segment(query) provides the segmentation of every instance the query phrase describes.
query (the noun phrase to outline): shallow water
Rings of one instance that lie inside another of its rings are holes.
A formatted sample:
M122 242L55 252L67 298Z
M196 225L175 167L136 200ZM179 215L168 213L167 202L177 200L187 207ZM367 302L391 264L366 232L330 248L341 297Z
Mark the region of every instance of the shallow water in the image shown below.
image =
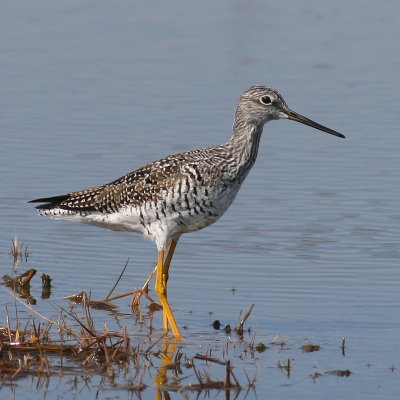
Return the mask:
M65 304L63 297L85 290L98 300L106 295L128 258L129 264L117 292L139 288L155 263L155 246L137 236L38 217L28 199L56 195L108 182L150 161L172 153L227 141L237 100L244 88L259 83L277 87L291 108L348 136L345 141L288 121L270 122L265 128L258 159L231 209L212 227L181 238L171 269L169 296L180 325L185 325L186 350L189 354L228 339L209 325L216 319L235 325L239 311L256 304L248 323L256 331L257 341L267 343L281 333L290 345L283 358L294 357L291 377L271 368L282 355L268 350L248 367L258 366L256 392L259 398L295 394L297 398L398 398L398 371L400 355L399 322L399 174L398 96L400 79L398 73L399 5L395 2L336 2L328 5L306 0L297 5L287 2L202 2L197 5L184 2L131 3L42 1L29 4L9 3L2 6L0 79L1 83L0 154L0 248L3 274L12 274L10 244L15 232L29 248L28 263L19 264L19 272L32 267L53 277L52 303ZM138 328L128 315L116 321L108 313L95 313L98 324L125 325L134 333ZM47 315L55 313L51 302L40 300L40 279L33 279L31 293L38 301L35 309ZM355 373L348 378L326 377L315 382L309 376L314 370L325 371L346 368ZM298 348L308 341L323 346L322 352L303 354ZM29 382L14 388L17 399L31 398ZM54 388L56 394L74 397L62 382ZM15 303L6 292L0 291L1 305ZM344 358L339 348L343 336L348 344ZM240 370L248 364L237 358L231 362ZM141 394L143 398L154 398L153 386ZM127 301L120 301L121 311L127 311ZM107 391L110 398L122 393ZM158 314L154 326L162 326Z

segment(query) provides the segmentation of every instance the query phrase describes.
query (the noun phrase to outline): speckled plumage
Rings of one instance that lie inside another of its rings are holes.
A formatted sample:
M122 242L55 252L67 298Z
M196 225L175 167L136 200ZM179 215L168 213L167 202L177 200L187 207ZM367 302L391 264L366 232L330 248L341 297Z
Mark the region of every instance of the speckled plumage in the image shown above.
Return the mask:
M284 118L295 120L312 126L338 136L344 136L315 123L289 110L281 95L274 89L261 86L253 86L245 91L241 97L236 112L231 139L225 145L213 146L169 156L165 158L148 164L108 184L60 196L32 200L36 202L46 203L37 207L42 215L104 227L108 229L139 232L155 242L159 250L166 248L171 239L178 239L181 234L201 229L211 224L221 217L234 199L241 185L254 163L256 158L263 125L270 120Z
M167 297L167 286L170 264L178 239L182 234L204 228L214 222L223 215L232 202L255 161L264 124L273 119L289 119L300 122L339 137L345 137L339 133L316 123L289 109L277 90L261 86L253 86L242 94L236 112L231 139L225 144L173 155L151 163L108 184L81 191L54 197L37 199L32 201L45 203L37 207L42 215L105 227L110 229L139 232L155 242L158 248L157 271L155 289L163 309L163 329L166 334L170 328L177 339L181 335Z

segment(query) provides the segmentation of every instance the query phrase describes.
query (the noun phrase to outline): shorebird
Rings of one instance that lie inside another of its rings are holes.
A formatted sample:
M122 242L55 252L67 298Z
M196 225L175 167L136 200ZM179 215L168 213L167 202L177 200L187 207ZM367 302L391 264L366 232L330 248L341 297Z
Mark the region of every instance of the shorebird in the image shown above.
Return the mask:
M174 336L180 338L180 332L167 298L167 284L171 260L178 241L182 234L202 229L212 224L220 218L232 203L256 159L264 124L272 120L287 119L301 123L341 138L346 138L342 134L315 122L289 109L281 95L274 89L263 86L252 86L243 92L237 107L233 125L233 134L227 143L172 155L150 163L110 183L58 196L37 199L30 201L44 203L36 207L42 215L54 218L89 224L114 230L137 232L154 241L158 249L157 270L155 290L163 308L163 329L166 334L170 326Z

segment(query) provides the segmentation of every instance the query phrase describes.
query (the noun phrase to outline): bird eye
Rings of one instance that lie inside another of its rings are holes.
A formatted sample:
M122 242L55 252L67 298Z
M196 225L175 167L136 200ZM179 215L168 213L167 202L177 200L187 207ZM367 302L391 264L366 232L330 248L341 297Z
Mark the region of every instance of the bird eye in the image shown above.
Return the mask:
M272 100L270 96L266 95L267 96L262 96L260 99L260 101L262 104L269 105L272 103Z

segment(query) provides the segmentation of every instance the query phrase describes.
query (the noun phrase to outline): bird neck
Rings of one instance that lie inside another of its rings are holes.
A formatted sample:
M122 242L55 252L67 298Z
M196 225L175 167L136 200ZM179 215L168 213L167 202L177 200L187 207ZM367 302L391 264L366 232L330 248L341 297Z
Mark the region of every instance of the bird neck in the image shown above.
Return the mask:
M252 122L235 119L233 130L233 135L227 144L238 168L238 172L244 175L245 177L255 162L258 152L259 144L263 128L263 124L259 124Z

